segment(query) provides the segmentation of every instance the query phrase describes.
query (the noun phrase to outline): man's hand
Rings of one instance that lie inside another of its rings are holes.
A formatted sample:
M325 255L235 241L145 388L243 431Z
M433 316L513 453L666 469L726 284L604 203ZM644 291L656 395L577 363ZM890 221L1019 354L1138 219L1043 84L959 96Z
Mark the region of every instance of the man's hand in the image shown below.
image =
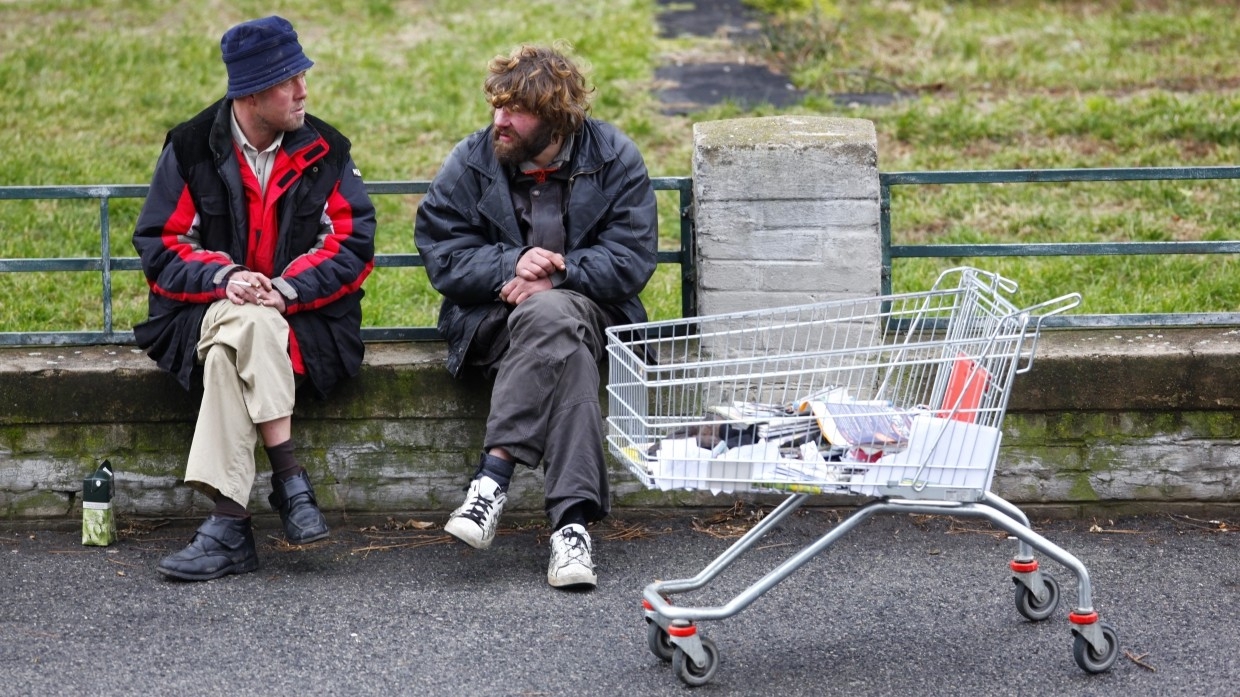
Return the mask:
M240 271L230 276L226 284L226 294L228 299L235 304L240 305L250 303L273 308L283 314L286 308L283 296L273 286L270 279L263 274L250 271Z
M501 289L499 295L501 301L516 306L536 293L551 289L552 284L549 278L542 278L535 280L527 280L518 276L509 281Z
M515 270L516 277L530 281L547 278L556 272L565 270L564 255L541 248L533 247L525 252L517 262Z

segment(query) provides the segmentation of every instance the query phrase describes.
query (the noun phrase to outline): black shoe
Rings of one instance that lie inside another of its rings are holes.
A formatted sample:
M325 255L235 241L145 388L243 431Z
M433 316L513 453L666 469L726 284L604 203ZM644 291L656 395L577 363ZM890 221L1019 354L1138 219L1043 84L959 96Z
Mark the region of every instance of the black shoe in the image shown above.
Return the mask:
M258 558L250 520L227 518L211 515L197 530L189 545L180 551L165 557L157 567L157 571L168 578L190 581L205 581L231 574L252 572L258 568Z
M273 491L269 496L269 502L273 509L279 512L282 520L287 542L300 545L323 539L329 536L329 530L325 518L319 508L307 473L303 472L280 482L272 478Z

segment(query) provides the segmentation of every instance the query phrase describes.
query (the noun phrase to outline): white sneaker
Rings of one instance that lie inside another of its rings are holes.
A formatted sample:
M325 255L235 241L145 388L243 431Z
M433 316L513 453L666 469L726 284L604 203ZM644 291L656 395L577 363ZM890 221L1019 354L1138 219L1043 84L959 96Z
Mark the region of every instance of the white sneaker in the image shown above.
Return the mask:
M591 538L585 528L579 524L571 524L555 532L551 537L551 555L547 576L548 582L551 586L559 588L574 586L593 587L597 585L597 578L591 556L592 548Z
M472 480L463 504L452 512L444 530L472 547L479 549L488 549L494 538L499 518L507 499L505 490L499 487L498 483L486 476Z

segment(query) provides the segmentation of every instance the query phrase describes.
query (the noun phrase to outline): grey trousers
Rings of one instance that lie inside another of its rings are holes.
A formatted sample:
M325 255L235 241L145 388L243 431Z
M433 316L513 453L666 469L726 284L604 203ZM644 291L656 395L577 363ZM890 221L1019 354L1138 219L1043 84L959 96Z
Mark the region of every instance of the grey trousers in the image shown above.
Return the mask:
M509 348L498 358L484 445L485 449L504 447L517 461L533 468L543 463L545 476L545 509L554 527L569 507L586 501L588 519L597 520L607 515L610 505L606 465L603 454L602 415L598 397L600 385L599 365L605 353L607 313L597 304L577 292L553 289L535 294L514 309L508 318Z

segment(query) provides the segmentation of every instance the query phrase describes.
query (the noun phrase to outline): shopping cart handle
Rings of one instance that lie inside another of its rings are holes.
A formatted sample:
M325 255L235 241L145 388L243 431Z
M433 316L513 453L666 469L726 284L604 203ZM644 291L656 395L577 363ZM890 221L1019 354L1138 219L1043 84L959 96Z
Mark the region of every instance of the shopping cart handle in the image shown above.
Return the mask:
M954 288L960 288L966 278L972 281L979 286L987 288L993 295L1001 292L1009 296L1017 291L1018 286L1015 282L996 273L969 266L959 266L950 268L942 271L932 286L933 289L948 288L947 277L959 274L962 279L949 287Z
M1014 372L1019 375L1031 370L1040 334L1041 324L1045 318L1068 311L1080 305L1082 297L1079 293L1070 293L1032 306L1022 311L1025 315L1034 317L1032 335L1027 352L1023 351Z
M1074 292L1037 304L1025 309L1026 312L1036 316L1039 326L1042 319L1059 314L1075 308L1080 305L1083 296L1078 292Z

